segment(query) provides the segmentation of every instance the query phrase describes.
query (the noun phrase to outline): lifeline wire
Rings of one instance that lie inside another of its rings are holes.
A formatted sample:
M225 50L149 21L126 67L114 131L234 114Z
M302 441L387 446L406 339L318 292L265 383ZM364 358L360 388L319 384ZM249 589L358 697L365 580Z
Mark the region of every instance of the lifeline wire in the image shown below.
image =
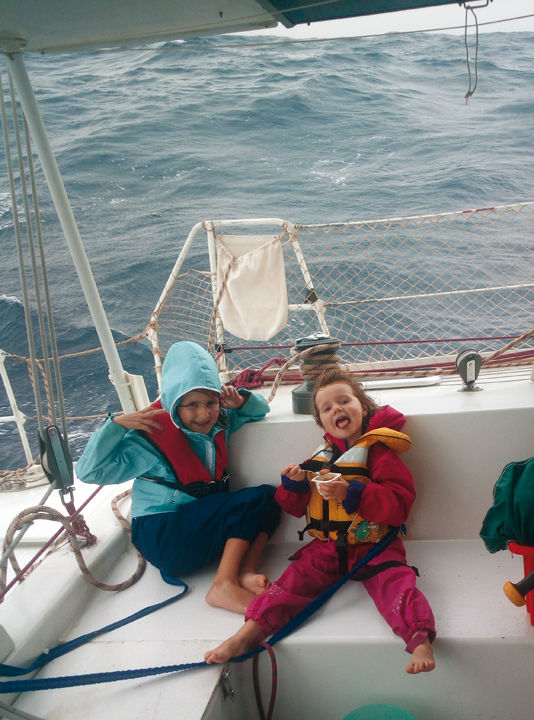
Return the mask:
M216 49L242 49L246 50L256 47L307 44L320 44L338 42L344 40L356 40L370 38L415 35L430 32L444 32L464 29L466 25L439 26L412 30L403 30L378 33L372 33L322 38L292 38L273 41L262 41L246 42L241 45L228 43L217 44ZM138 52L149 49L156 49L160 51L188 51L207 52L210 48L203 44L191 45L183 41L179 43L167 42L161 45L156 42L126 47L98 48L93 51L97 54ZM479 27L484 27L533 18L534 13L525 14L477 23Z

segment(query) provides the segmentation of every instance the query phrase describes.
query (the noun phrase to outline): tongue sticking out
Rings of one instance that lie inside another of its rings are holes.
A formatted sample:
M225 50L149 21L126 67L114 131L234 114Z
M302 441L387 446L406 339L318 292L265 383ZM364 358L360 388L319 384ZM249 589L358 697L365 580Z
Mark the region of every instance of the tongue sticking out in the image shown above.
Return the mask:
M343 416L336 420L336 427L340 429L343 429L347 427L349 423L349 419L347 417Z

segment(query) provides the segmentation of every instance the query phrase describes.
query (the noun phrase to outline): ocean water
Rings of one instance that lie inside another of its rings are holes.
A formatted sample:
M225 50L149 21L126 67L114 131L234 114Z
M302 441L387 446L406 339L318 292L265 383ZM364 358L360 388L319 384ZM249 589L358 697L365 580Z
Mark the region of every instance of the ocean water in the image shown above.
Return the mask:
M283 44L279 40L237 37L195 40L121 51L25 58L104 305L117 338L132 336L143 330L184 240L194 223L209 217L283 217L296 222L346 221L455 210L534 199L534 33L493 33L480 36L478 54L478 85L474 95L466 105L469 77L463 36L435 34ZM98 344L49 196L44 186L39 197L60 353L65 354ZM12 354L28 355L4 151L0 149L0 348ZM81 372L73 363L62 363L68 415L103 413L118 406L101 359L90 357ZM153 395L152 356L147 345L127 346L121 353L126 369L144 374ZM0 469L24 462L11 425L0 425ZM23 364L8 361L19 404L33 415ZM78 456L97 420L72 428L73 455ZM11 414L4 391L0 387L0 415ZM474 74L474 42L470 43L471 70ZM27 426L33 443L36 428L30 421Z

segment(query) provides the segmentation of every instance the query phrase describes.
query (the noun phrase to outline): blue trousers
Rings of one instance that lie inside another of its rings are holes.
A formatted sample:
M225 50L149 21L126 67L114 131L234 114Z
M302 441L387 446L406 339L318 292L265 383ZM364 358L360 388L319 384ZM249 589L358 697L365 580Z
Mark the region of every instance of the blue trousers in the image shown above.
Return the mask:
M270 537L278 525L280 518L280 508L274 499L275 487L265 484L235 491L218 493L186 503L173 512L160 513L132 518L132 541L139 552L165 576L180 577L188 575L221 557L226 541L231 538L238 538L253 542L261 531Z

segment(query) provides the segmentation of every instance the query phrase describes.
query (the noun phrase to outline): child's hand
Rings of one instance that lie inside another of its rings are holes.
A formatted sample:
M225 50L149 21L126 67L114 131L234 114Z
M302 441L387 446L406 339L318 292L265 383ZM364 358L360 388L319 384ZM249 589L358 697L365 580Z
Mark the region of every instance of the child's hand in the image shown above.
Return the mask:
M298 482L302 482L306 477L306 473L302 470L298 464L291 464L281 470L281 475L286 475L290 480Z
M230 385L223 385L221 389L220 401L221 407L228 409L238 409L242 407L247 397L240 395L235 387Z
M343 501L347 495L349 483L341 477L330 482L318 483L318 490L321 496L326 500L334 500Z
M149 407L142 410L130 413L117 415L113 417L113 422L129 430L139 430L149 432L153 429L163 429L161 425L154 418L158 415L165 412L164 408L158 409Z

